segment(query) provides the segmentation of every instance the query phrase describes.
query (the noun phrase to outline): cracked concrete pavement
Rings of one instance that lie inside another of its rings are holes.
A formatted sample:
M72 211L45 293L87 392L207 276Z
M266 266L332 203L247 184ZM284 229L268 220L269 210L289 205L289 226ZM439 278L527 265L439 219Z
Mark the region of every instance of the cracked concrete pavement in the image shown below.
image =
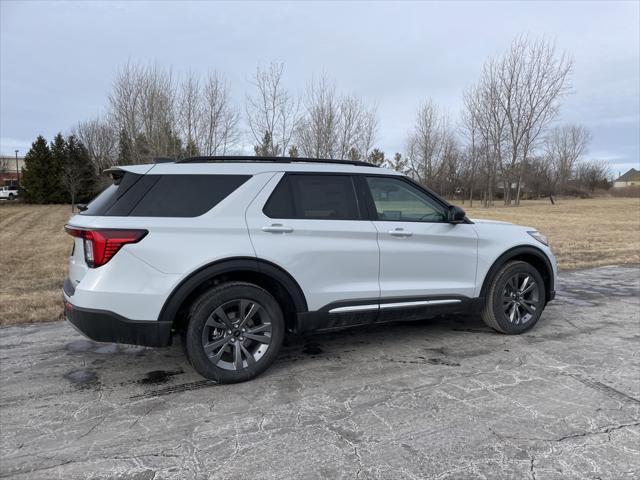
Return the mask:
M474 318L447 318L376 326L322 335L289 338L277 362L260 378L239 385L216 385L197 376L185 360L179 345L164 350L90 343L64 322L0 328L0 477L22 479L236 479L377 478L383 479L454 478L638 478L640 472L640 271L638 267L609 267L561 273L558 299L549 305L537 327L520 337L495 334Z

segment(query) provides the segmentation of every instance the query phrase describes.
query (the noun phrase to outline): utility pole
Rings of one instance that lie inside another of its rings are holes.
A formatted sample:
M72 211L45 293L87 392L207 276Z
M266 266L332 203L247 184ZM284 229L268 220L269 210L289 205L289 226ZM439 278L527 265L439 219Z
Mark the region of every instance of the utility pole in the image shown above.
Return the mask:
M19 150L17 148L15 151L16 167L17 181L17 185L19 188L20 184L20 177L18 159L18 154Z

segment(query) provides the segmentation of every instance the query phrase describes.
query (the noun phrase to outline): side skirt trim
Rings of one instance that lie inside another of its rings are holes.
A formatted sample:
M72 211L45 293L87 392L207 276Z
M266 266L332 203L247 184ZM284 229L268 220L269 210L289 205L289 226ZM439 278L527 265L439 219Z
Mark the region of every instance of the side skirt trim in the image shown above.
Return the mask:
M399 308L415 307L420 306L440 305L461 303L461 299L443 299L441 300L434 300L414 301L406 302L388 303L380 304L380 309Z
M362 305L346 306L334 308L329 310L328 313L332 314L341 313L364 311L377 310L380 306L377 304L372 304L368 305Z
M483 303L483 298L472 298L460 296L434 296L430 297L408 297L374 298L335 302L315 311L297 313L294 333L325 331L361 325L366 325L396 321L408 321L429 318L438 315L478 312Z

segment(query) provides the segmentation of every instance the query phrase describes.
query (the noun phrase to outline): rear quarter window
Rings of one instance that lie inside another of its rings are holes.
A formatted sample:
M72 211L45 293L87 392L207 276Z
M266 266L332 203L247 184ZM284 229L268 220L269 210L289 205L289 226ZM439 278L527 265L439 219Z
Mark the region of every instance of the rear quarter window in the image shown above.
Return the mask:
M197 217L209 211L249 179L250 175L138 175L127 172L118 179L91 202L83 215L158 217Z

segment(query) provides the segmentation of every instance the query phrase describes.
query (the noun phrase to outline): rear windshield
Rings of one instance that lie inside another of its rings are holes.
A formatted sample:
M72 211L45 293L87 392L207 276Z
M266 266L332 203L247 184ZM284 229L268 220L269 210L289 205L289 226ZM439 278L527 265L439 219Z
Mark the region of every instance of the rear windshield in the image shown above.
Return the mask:
M246 175L141 175L128 172L118 173L113 184L108 187L92 201L81 215L98 216L134 216L157 217L196 217L209 211L251 177Z

